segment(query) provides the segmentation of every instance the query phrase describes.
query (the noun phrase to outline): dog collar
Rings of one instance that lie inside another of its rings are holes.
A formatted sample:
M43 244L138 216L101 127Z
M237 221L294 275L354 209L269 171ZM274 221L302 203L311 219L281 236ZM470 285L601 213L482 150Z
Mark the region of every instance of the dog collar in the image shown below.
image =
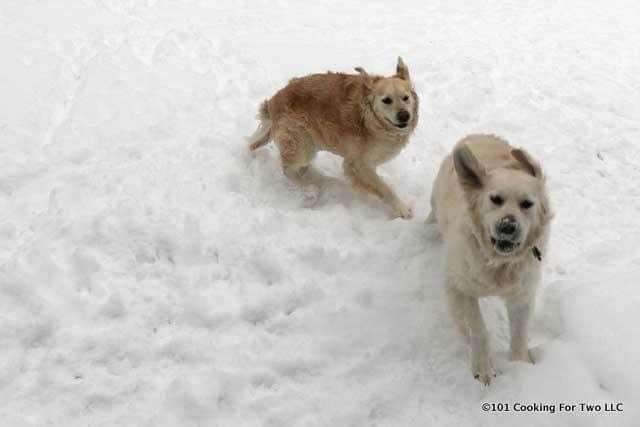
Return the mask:
M535 245L532 249L533 256L539 261L543 260L542 259L542 254L538 247L536 246Z

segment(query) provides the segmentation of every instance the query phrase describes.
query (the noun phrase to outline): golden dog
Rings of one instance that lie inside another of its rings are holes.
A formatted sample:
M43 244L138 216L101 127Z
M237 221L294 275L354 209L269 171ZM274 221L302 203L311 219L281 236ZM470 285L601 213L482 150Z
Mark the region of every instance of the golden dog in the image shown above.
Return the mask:
M250 149L254 150L274 140L278 147L284 174L295 182L301 183L307 168L318 151L324 150L344 157L343 170L355 187L379 197L391 207L396 215L406 219L412 218L412 211L376 173L376 167L396 156L407 143L418 122L418 98L411 82L408 67L398 58L396 73L393 77L370 76L360 67L355 68L360 74L327 73L311 75L293 79L270 99L263 102L259 111L260 126L250 138Z
M545 251L551 216L544 178L539 163L523 150L512 147L506 141L491 135L471 135L460 141L449 156L445 157L433 186L430 219L436 221L446 247L446 294L452 315L459 330L471 346L471 369L475 378L488 386L494 374L489 352L488 335L479 306L479 297L500 296L505 300L510 324L512 360L532 362L527 345L527 328L532 311L542 255Z

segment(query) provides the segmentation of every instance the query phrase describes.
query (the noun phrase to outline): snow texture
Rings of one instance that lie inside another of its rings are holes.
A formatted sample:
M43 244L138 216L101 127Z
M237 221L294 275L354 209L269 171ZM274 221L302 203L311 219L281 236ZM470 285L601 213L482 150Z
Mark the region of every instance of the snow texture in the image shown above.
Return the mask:
M519 426L640 426L640 345L638 341L640 260L640 4L636 1L499 1L365 2L84 0L32 1L2 0L0 8L0 422L4 426L406 426ZM432 181L442 158L459 138L473 132L493 132L531 151L545 165L555 216L531 336L536 365L509 362L506 314L499 300L487 299L482 304L491 333L493 358L501 373L488 388L471 378L467 352L448 315L442 296L442 245L425 224ZM421 100L421 121L408 147L380 172L415 211L414 220L392 219L383 203L354 193L345 182L338 157L320 154L315 165L323 176L316 195L298 190L283 177L274 145L249 154L244 138L255 130L258 105L294 76L329 70L351 72L356 65L378 74L392 74L398 54L406 60ZM624 403L622 413L483 413L483 403Z

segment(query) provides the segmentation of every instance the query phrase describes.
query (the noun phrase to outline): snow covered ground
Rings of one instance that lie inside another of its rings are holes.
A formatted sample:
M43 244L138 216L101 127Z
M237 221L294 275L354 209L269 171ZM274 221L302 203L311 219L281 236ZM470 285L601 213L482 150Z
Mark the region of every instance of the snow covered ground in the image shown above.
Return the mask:
M0 426L108 426L404 426L521 425L640 426L640 347L637 330L640 318L640 4L636 1L351 1L192 1L78 0L38 1L2 0L0 12ZM441 295L442 247L425 225L431 184L440 161L460 137L473 132L494 132L529 150L544 163L556 217L531 333L536 365L509 362L506 314L498 300L482 303L492 336L493 357L501 373L489 387L480 386L470 375L466 351L447 314ZM415 209L414 220L390 219L385 205L354 193L345 183L338 158L322 154L315 165L324 175L319 200L313 205L282 176L274 145L250 155L243 138L254 130L257 107L291 77L324 70L349 71L359 64L372 73L391 74L398 54L406 59L421 100L421 122L408 148L380 172ZM513 403L563 403L623 403L623 413L514 413ZM510 413L482 412L484 402L512 404Z

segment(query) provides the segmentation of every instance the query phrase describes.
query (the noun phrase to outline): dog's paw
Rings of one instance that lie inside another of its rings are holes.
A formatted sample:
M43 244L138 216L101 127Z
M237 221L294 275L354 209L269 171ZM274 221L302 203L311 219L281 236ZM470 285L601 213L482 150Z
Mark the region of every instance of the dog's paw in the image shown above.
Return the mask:
M400 217L404 219L411 219L413 216L413 212L412 208L408 206L403 203L399 203L394 206L395 213Z
M474 378L486 386L490 385L491 380L496 376L496 374L492 367L491 360L488 358L475 358L472 362L472 373Z
M307 184L302 189L302 195L303 197L302 202L302 206L306 208L310 208L315 206L319 199L320 195L320 190L318 186L314 184Z
M496 373L491 369L487 370L483 370L475 372L474 373L474 378L482 384L486 386L490 385L492 378L496 378Z

